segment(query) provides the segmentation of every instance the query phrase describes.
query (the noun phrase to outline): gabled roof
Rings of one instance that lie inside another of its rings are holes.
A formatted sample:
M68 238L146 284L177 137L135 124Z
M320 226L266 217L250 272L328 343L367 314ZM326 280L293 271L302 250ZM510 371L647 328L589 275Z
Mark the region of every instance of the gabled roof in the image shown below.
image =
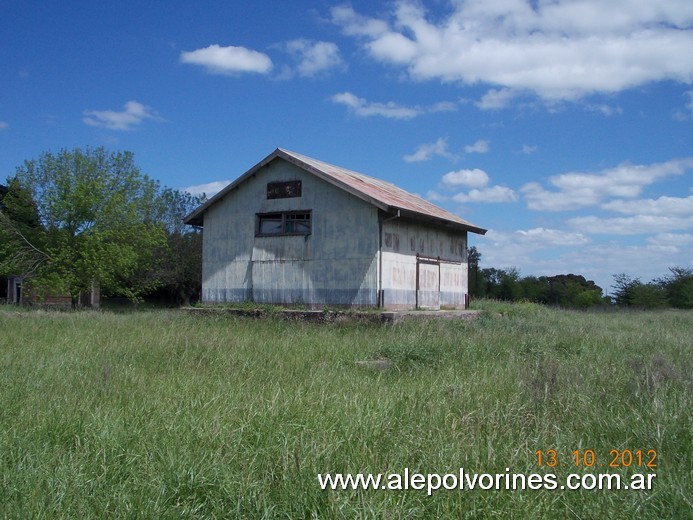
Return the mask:
M487 230L479 227L435 205L388 182L286 150L279 148L227 186L185 218L185 224L201 226L205 210L222 199L225 195L238 186L264 166L277 159L282 159L371 204L388 213L426 222L439 226L485 234Z

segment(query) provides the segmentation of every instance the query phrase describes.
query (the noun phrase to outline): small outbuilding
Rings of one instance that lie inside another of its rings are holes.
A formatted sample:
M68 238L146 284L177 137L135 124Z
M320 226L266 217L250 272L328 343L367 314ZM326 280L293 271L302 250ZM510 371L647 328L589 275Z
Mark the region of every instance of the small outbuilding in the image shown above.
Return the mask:
M202 299L204 303L242 302L247 301L285 305L378 307L386 309L414 309L467 308L468 301L467 233L485 234L486 230L390 183L283 149L277 149L187 216L185 223L203 228Z

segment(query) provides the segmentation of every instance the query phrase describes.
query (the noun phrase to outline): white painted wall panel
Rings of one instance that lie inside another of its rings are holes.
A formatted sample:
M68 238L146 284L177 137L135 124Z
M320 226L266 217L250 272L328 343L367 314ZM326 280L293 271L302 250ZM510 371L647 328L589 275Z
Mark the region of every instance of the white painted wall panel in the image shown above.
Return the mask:
M403 219L394 219L383 222L383 296L385 306L393 308L414 308L418 304L422 307L436 307L435 298L430 294L417 294L417 255L431 259L440 259L439 275L440 292L438 302L441 307L452 308L464 308L468 291L467 276L467 237L465 232L454 232ZM431 267L424 267L425 272L431 271Z

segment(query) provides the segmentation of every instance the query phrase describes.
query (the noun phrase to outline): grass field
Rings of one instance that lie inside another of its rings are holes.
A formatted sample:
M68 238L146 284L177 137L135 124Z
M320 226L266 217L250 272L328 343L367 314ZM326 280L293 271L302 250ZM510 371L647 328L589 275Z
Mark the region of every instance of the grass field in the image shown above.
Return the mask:
M393 326L344 324L322 325L267 319L191 316L179 311L51 313L0 308L0 516L7 518L574 518L691 518L693 480L691 426L693 312L590 313L555 310L531 304L479 303L489 311L473 322L445 320L407 322ZM569 473L617 473L627 478L636 473L656 473L653 490L437 490L429 496L425 490L321 490L318 473L458 473L461 466L467 473L556 473L559 485ZM608 467L611 450L656 450L656 467ZM387 370L365 369L355 361L382 358L391 360ZM546 467L550 449L557 451L558 466ZM595 452L596 466L585 467L591 460L587 449ZM539 468L536 451L542 449L544 466ZM580 468L572 459L579 449Z

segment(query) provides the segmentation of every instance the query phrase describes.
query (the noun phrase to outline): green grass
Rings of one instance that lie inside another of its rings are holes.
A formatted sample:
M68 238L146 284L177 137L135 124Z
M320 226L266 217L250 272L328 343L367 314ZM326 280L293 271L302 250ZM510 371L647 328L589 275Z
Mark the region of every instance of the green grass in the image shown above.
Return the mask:
M693 313L676 311L609 313L559 311L530 304L479 303L488 312L475 321L414 321L392 326L341 324L323 325L267 319L191 315L173 310L133 312L30 312L0 307L0 516L8 518L684 518L691 514L691 393ZM653 491L474 490L452 491L324 491L318 487L318 472L424 473L497 472L555 474L613 472L628 476L643 468L538 468L535 451L557 449L561 462L570 463L571 451L593 449L599 463L608 462L610 449L658 450L656 478ZM356 366L356 360L390 358L391 368L381 371Z

